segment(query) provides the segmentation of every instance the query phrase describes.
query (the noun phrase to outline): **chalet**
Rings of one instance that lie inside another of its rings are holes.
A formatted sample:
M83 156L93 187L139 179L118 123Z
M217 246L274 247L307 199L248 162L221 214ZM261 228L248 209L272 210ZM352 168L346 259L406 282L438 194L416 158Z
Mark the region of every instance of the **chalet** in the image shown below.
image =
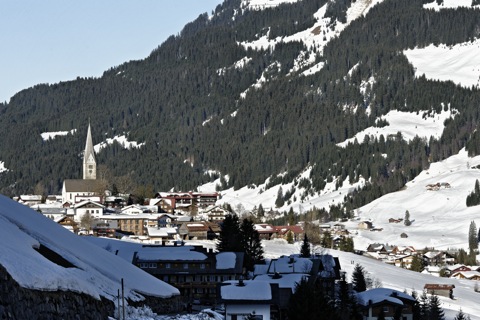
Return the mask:
M416 254L417 252L415 248L411 246L396 246L391 250L392 254L397 255L403 255L412 254Z
M54 220L56 222L65 228L71 231L77 235L79 230L78 223L74 221L72 217L63 216L59 218Z
M412 262L414 257L412 254L408 254L401 256L397 256L394 261L395 266L398 267L409 269L411 269Z
M212 222L220 222L224 220L226 215L230 212L219 206L209 206L204 210L204 214L208 215L207 216L207 221Z
M105 207L101 204L93 201L87 200L79 203L75 203L73 207L67 210L67 215L73 216L74 220L79 222L85 214L89 214L94 218L98 218L102 216L104 212Z
M22 195L18 198L18 202L19 202L26 205L31 207L42 203L42 196L40 195Z
M471 280L475 280L479 281L480 279L480 272L476 271L457 271L459 272L452 273L450 277L451 278L464 279Z
M391 223L399 223L403 221L403 219L398 218L400 219L390 218L389 218L388 222Z
M453 296L453 290L455 287L454 285L442 284L425 284L424 289L429 294L433 294L452 298Z
M287 239L288 233L291 233L294 241L297 241L304 238L304 231L302 227L298 225L294 225L292 226L274 226L275 234L276 232L276 237L279 238Z
M269 320L271 319L271 305L275 303L273 301L272 285L268 282L251 280L247 281L240 280L238 281L225 284L220 287L220 295L222 303L225 305L225 320L232 320L252 318L256 319Z
M173 240L177 240L178 234L177 230L176 228L168 227L146 227L148 239L148 243L155 244L164 244L168 241Z
M94 236L97 237L116 238L120 229L118 228L117 221L106 222L97 220L94 223L92 230Z
M368 230L373 228L373 226L372 222L368 221L362 221L360 222L359 222L357 226L358 228L359 229L364 230Z
M209 229L208 225L204 222L186 222L181 225L178 232L182 239L187 240L206 240L208 237L208 233Z
M367 252L374 252L383 254L387 254L392 251L391 250L389 246L383 244L377 243L372 243L374 244L370 244L367 248Z
M161 192L156 194L156 199L166 199L170 200L169 204L174 211L181 210L185 211L185 208L189 208L189 210L193 211L197 208L205 208L211 205L215 205L216 201L221 197L217 192L211 193L187 192Z
M462 264L457 264L449 266L446 267L446 271L447 275L451 275L455 273L462 272L471 271L473 270L469 267Z
M275 234L275 229L272 225L268 224L255 224L254 226L255 230L259 233L259 236L261 240L269 240L271 239L273 234Z
M137 204L134 204L121 208L120 212L121 214L132 215L141 214L143 213L143 209L138 205Z
M217 302L217 285L225 281L234 280L239 278L243 271L243 253L228 252L214 253L201 247L193 246L143 246L142 248L134 252L133 263L145 271L162 280L178 288L187 303L197 299L203 304L211 304Z
M364 320L375 320L380 318L383 312L384 319L393 319L397 312L401 312L401 319L408 320L413 320L413 307L416 302L415 298L403 292L386 288L375 288L363 292L357 293L356 297L362 313Z
M452 264L454 260L453 256L452 256L445 252L439 251L429 251L423 254L423 260L425 265L437 265Z
M114 220L117 225L120 232L124 232L138 236L146 236L147 232L146 227L155 227L157 222L158 214L148 214L144 213L142 214L131 215L111 214L102 216L100 219L107 223L112 223Z

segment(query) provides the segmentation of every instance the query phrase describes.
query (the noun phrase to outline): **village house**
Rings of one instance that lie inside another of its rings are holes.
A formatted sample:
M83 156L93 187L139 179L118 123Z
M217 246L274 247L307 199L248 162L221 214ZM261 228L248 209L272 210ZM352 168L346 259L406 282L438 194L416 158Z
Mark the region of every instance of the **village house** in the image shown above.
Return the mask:
M105 207L101 204L90 200L86 200L75 204L71 208L67 209L67 215L72 216L75 221L80 222L82 218L85 214L89 214L93 218L97 218L101 217L104 213Z
M272 236L276 233L275 229L272 225L268 224L255 224L254 226L255 230L259 233L259 238L262 240L268 240L272 239Z
M217 286L224 281L239 279L243 272L243 253L227 252L216 253L198 246L145 246L135 252L131 262L154 276L178 288L185 301L190 302L197 301L203 304L213 304L218 302Z
M406 320L413 320L413 307L416 302L415 298L405 293L393 289L383 288L376 288L357 293L356 297L361 309L364 320L377 320L383 312L384 319L393 319L397 311L401 311L401 319Z
M450 278L463 279L480 281L480 272L476 271L459 271L451 274Z
M208 239L208 235L209 227L205 222L197 221L199 222L187 222L182 224L179 229L178 232L180 236L183 240L206 240Z
M40 195L21 195L17 200L18 202L31 207L38 205L42 203L42 196Z
M271 283L262 281L241 280L222 285L220 288L220 293L221 301L225 307L225 320L233 320L246 319L250 317L255 317L254 319L270 320L272 311L271 307L274 303L273 295L272 291L276 291Z
M425 284L424 287L424 291L425 289L428 294L433 294L441 296L453 298L453 290L455 287L455 285L443 284Z
M293 241L298 241L304 238L304 231L302 227L298 225L294 225L292 226L274 226L275 234L275 238L280 238L287 239L289 233L291 234Z
M357 228L361 230L368 230L373 228L373 226L372 222L368 221L362 221L358 223Z

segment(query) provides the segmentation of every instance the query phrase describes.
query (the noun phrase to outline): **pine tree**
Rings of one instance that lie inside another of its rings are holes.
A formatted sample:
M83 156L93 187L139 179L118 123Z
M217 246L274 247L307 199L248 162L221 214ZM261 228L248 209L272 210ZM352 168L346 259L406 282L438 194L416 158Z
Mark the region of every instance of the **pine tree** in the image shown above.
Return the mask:
M258 211L257 216L260 218L265 216L265 211L261 203L258 208Z
M445 315L443 309L442 310L440 301L436 295L432 294L429 300L428 309L429 307L429 315L428 319L431 320L445 320Z
M422 272L424 269L423 263L421 257L420 259L419 255L414 255L412 259L412 261L411 265L410 270L418 272Z
M469 248L473 250L479 249L478 248L478 237L476 225L474 221L471 221L469 228L469 233L468 238Z
M290 231L287 231L286 237L286 241L290 244L291 244L295 241L293 239L293 235L292 231L288 230Z
M259 234L257 230L255 230L253 221L249 219L244 219L240 227L240 235L243 248L244 256L244 267L249 271L253 271L254 265L260 263L264 262L263 252L264 253Z
M352 282L352 288L357 292L362 292L367 290L366 284L365 273L363 267L359 264L357 263L354 268L352 275L352 279L351 284Z
M237 214L227 214L223 222L222 222L220 234L218 239L219 241L217 244L217 250L220 252L243 252L243 249L241 239L239 221Z
M282 207L284 204L284 199L282 187L280 186L277 193L277 197L275 202L275 206L278 208Z
M304 258L309 258L311 255L310 248L311 246L308 238L306 233L305 233L303 241L301 248L300 256Z
M460 308L459 312L457 314L454 319L455 320L470 320L470 317L464 313L463 312L461 308Z
M419 319L429 319L430 311L429 304L429 300L426 291L423 291L422 295L420 296L419 303L419 315L420 315Z
M410 214L408 210L406 210L404 220L404 224L405 226L409 226L411 225Z

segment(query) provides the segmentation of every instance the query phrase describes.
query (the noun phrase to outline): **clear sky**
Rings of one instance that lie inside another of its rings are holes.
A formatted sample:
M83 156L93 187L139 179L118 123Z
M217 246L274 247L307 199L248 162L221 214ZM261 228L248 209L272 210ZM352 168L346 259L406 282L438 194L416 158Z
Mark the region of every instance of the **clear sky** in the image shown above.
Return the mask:
M142 59L169 37L180 32L185 24L197 18L200 13L209 13L224 0L45 0L0 0L0 102L8 101L16 92L40 83L55 83L74 79L78 76L83 77L99 77L106 70L127 61Z

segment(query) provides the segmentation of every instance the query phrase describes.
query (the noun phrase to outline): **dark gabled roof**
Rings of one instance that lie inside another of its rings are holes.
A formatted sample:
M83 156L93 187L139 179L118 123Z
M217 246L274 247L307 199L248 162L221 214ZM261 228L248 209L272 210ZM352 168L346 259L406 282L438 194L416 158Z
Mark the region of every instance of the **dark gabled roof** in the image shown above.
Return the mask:
M91 179L87 180L81 179L66 179L68 180L64 180L64 184L66 192L95 192L95 190L98 190L98 185L99 181Z

